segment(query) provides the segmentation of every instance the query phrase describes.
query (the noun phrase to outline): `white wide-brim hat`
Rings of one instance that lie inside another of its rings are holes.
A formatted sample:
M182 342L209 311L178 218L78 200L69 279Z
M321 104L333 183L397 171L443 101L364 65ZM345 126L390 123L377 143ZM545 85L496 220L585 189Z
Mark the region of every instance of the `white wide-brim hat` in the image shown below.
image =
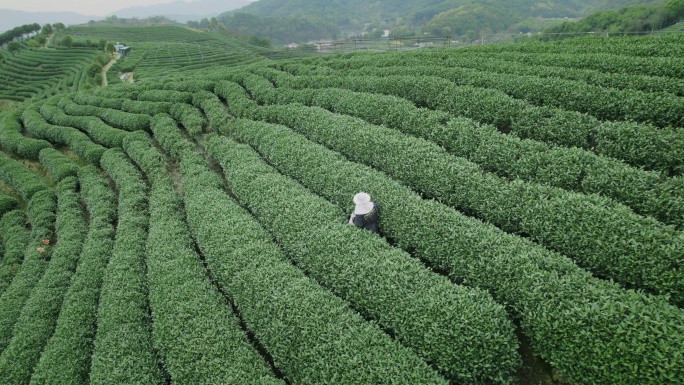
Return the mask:
M366 214L372 211L374 204L371 200L371 198L369 194L361 192L354 196L353 201L356 205L355 208L354 213L360 215Z

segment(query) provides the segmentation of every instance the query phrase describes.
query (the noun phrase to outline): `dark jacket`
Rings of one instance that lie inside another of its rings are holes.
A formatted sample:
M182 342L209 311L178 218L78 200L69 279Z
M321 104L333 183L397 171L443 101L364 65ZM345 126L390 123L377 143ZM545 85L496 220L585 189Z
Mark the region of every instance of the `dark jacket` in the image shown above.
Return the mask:
M377 225L377 221L379 216L380 211L380 207L374 203L373 209L369 213L365 214L356 214L353 220L353 224L358 227L377 233L379 232Z

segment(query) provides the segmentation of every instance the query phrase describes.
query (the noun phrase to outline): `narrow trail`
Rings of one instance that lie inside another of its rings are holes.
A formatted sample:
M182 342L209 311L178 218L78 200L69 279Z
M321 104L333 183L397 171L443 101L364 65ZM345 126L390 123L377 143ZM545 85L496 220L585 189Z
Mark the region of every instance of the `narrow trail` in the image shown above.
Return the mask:
M56 31L49 36L45 43L44 49L45 48L47 49L51 41L53 41L55 37L56 33Z
M109 69L118 59L118 57L110 60L110 62L105 65L102 69L102 73L103 81L102 86L104 87L108 86L107 73Z

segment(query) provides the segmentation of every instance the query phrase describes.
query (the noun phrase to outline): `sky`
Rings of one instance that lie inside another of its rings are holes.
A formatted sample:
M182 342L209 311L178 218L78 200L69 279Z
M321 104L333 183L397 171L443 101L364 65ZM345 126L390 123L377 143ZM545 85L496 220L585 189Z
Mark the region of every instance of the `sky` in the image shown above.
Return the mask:
M176 0L118 0L114 1L110 0L30 0L26 1L8 0L0 0L0 8L32 12L74 12L90 16L103 16L122 9L134 6L142 6L169 3ZM185 0L188 3L193 1Z

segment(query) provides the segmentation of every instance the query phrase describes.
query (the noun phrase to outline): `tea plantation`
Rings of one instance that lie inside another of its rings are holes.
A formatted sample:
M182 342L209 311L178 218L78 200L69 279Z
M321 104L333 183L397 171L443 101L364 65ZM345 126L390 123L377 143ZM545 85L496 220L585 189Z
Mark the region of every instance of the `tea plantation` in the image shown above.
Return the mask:
M684 384L684 58L684 36L596 37L545 43L318 56L278 61L268 60L263 50L235 40L173 27L124 28L79 27L89 38L124 39L139 52L123 61L138 81L78 91L79 50L34 50L0 65L0 99L27 100L0 111L0 384ZM357 192L366 191L382 208L378 235L346 224ZM23 75L36 62L36 76Z

